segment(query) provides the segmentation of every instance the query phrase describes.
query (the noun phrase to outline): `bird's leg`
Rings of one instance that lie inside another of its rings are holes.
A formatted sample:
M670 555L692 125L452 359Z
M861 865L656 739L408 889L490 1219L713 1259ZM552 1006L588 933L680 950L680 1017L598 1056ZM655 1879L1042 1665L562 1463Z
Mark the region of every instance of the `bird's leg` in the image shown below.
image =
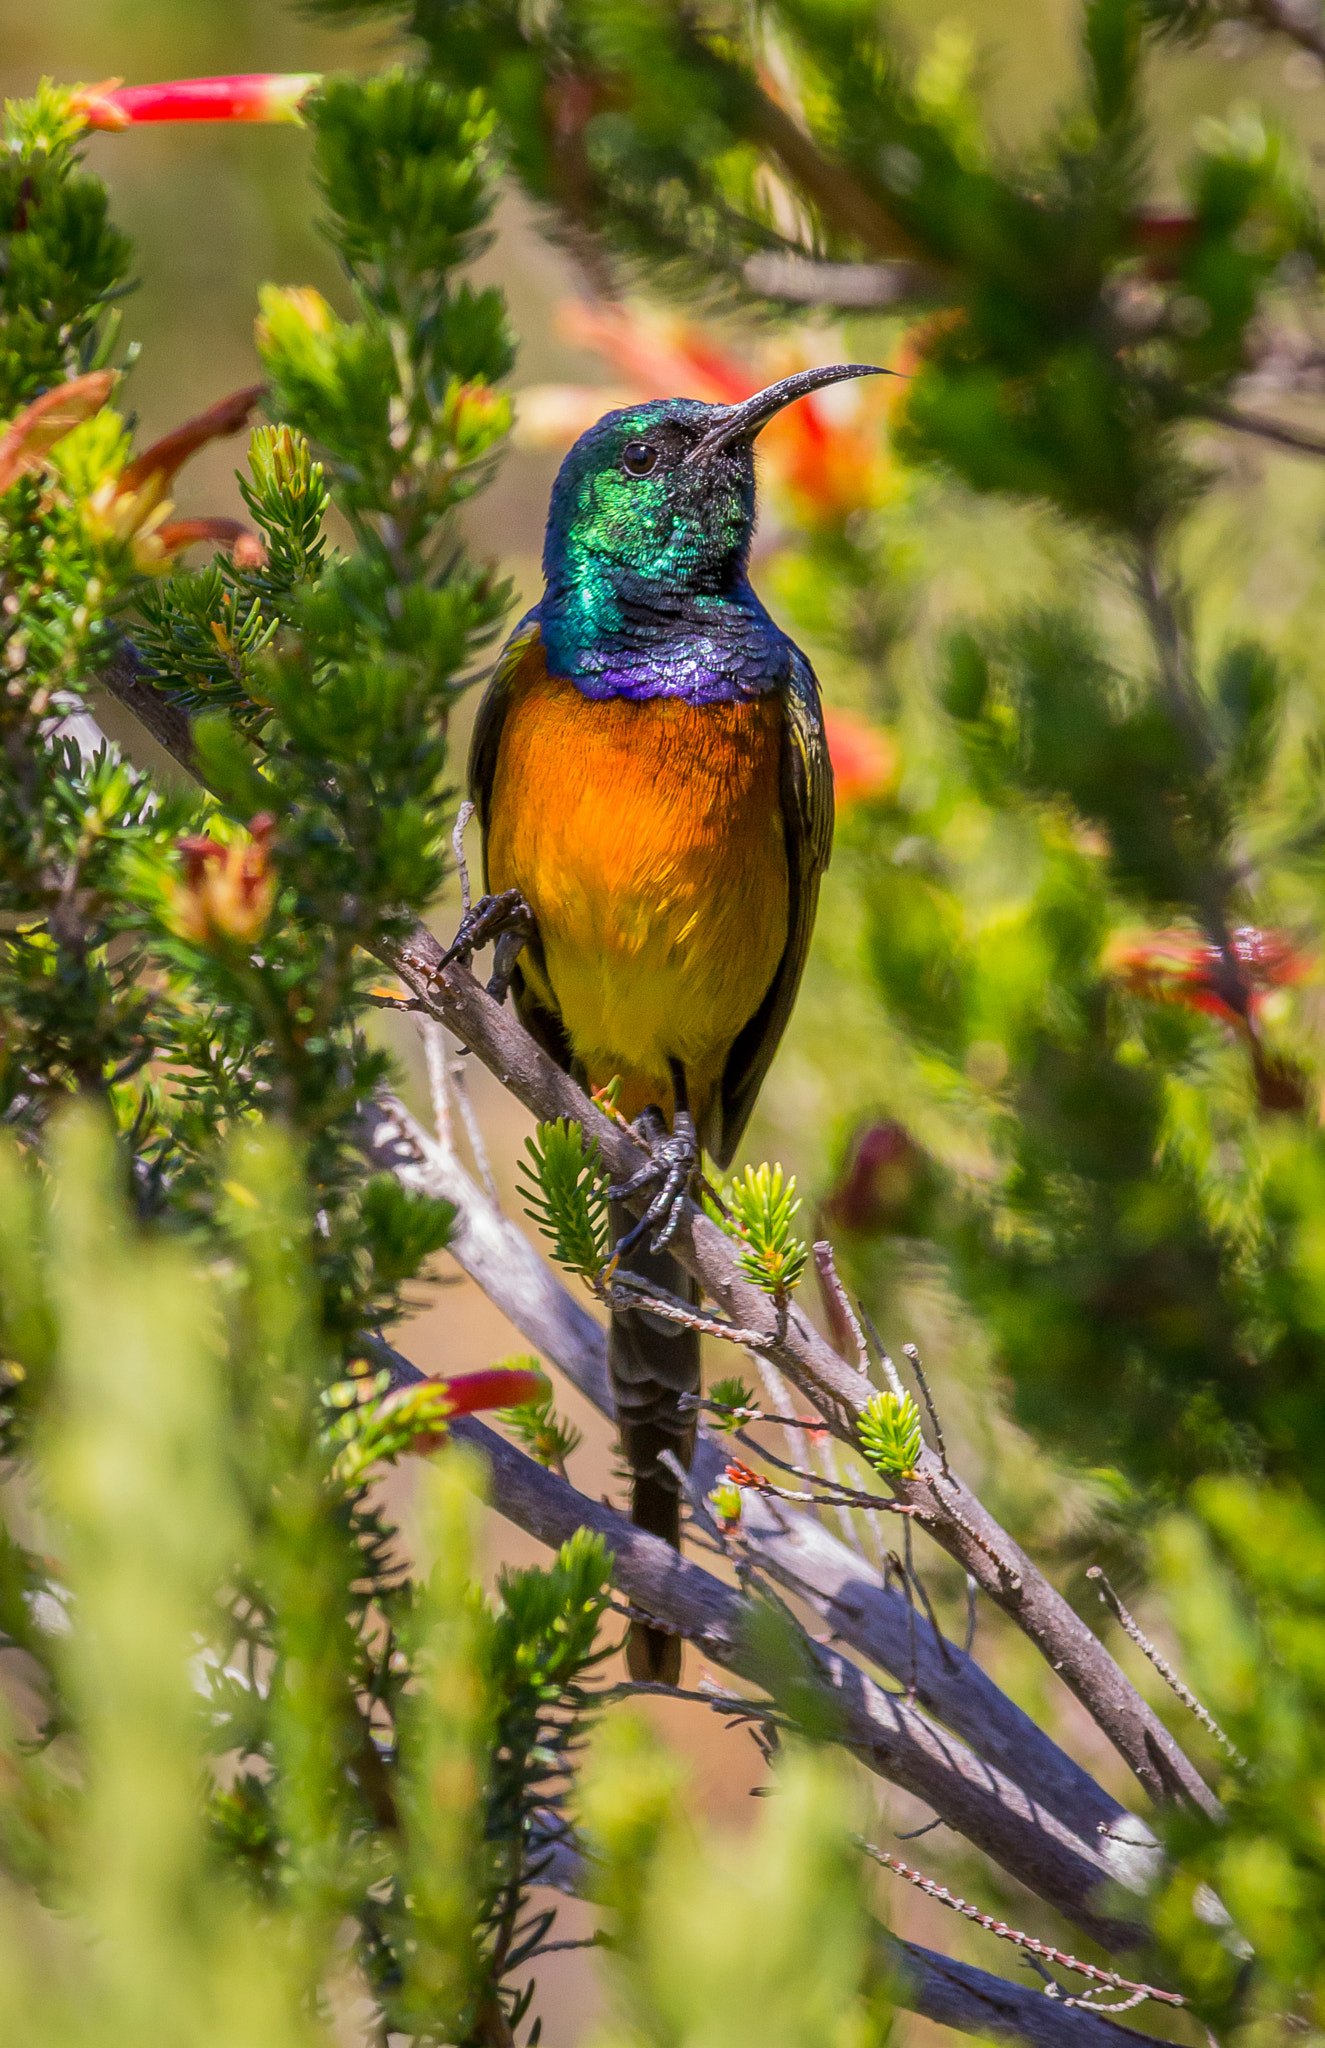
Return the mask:
M607 1189L611 1200L625 1200L649 1187L658 1190L644 1215L614 1248L619 1259L649 1230L659 1226L650 1246L655 1253L665 1250L676 1230L691 1186L702 1157L696 1129L690 1110L684 1069L680 1061L668 1059L673 1085L673 1126L669 1134L658 1109L646 1109L636 1122L636 1131L650 1147L650 1159L624 1184Z
M512 888L495 895L485 895L463 917L454 939L441 964L445 966L458 959L468 965L474 951L492 940L496 941L493 973L487 985L487 993L500 1003L504 1002L519 953L535 932L533 915L519 890Z

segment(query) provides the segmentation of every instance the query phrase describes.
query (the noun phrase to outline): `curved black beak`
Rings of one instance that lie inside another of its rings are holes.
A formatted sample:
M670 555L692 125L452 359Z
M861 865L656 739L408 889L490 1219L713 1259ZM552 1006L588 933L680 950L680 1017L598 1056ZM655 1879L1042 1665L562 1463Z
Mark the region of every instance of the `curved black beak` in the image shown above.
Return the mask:
M860 364L848 364L810 368L785 378L738 404L723 409L710 429L685 458L689 463L736 443L753 440L763 426L783 408L817 389L846 379L875 374L897 374L877 366Z

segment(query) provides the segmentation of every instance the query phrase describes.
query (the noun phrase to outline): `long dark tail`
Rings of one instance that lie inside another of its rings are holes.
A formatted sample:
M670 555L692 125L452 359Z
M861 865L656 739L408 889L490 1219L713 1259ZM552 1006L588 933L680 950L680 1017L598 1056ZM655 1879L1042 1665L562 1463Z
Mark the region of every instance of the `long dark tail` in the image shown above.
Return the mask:
M658 1454L669 1449L687 1470L694 1453L697 1418L695 1411L681 1409L680 1396L701 1391L699 1334L642 1309L612 1313L608 1342L608 1359L622 1445L632 1476L631 1520L639 1527L680 1549L681 1503L679 1481ZM681 1670L682 1639L638 1622L632 1624L627 1647L628 1668L635 1680L677 1685ZM645 1238L632 1248L623 1261L624 1267L687 1301L698 1304L697 1285L669 1252L652 1253ZM632 1227L635 1219L622 1205L610 1205L610 1227L614 1243Z

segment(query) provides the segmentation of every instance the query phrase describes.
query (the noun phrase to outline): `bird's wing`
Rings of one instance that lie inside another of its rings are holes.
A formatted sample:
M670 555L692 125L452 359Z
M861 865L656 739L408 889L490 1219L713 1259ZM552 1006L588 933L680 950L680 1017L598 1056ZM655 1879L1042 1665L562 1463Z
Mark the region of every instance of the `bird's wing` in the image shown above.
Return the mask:
M541 658L541 639L538 618L531 612L520 622L502 650L479 705L471 739L468 769L469 794L477 810L484 841L484 884L486 889L486 848L492 790L503 728L517 680L526 662Z
M484 889L488 888L487 849L493 788L504 723L517 685L527 666L545 663L537 614L531 612L520 622L501 653L480 703L471 740L468 774L470 796L478 815L482 834ZM517 964L512 976L511 990L517 1013L526 1029L563 1069L571 1070L571 1051L559 1017L535 999ZM541 943L536 933L526 943L542 968Z
M816 913L820 879L831 855L834 817L833 782L817 682L807 659L793 648L789 679L781 687L785 718L781 765L781 798L786 834L789 900L788 940L763 1004L739 1034L728 1057L722 1080L720 1143L715 1155L724 1168L736 1149L791 1012L802 975Z

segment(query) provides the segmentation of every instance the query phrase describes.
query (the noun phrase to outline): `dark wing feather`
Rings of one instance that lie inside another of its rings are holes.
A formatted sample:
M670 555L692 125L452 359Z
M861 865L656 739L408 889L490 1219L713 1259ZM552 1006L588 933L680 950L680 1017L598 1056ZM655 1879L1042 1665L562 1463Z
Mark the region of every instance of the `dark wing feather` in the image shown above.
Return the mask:
M785 824L789 891L789 923L786 947L763 1004L737 1037L728 1058L722 1080L720 1141L714 1156L725 1169L738 1145L761 1086L784 1031L798 991L816 915L820 879L831 855L834 818L833 780L817 683L807 659L793 648L789 679L780 687L786 716L781 765L781 799Z
M469 793L478 813L484 844L484 883L487 887L486 848L492 791L503 728L517 678L526 661L541 657L541 637L537 617L531 613L521 620L499 656L479 705L471 738L468 768Z
M544 662L538 618L532 613L519 623L499 658L479 706L471 740L469 760L469 790L479 818L482 835L484 888L488 888L487 847L493 787L503 729L515 686L526 665ZM520 1021L547 1053L566 1071L572 1067L571 1051L559 1017L534 999L517 965L512 977L511 992ZM527 944L541 962L541 946L536 934Z

